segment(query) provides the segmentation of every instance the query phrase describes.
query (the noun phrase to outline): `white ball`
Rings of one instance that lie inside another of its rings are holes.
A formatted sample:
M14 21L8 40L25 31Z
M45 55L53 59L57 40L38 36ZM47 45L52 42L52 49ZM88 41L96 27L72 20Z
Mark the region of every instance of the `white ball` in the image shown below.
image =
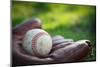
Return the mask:
M52 45L52 39L49 34L45 31L41 29L31 29L33 30L29 30L26 34L23 41L23 48L29 53L33 55L40 56L44 56L49 55L47 54L51 51Z

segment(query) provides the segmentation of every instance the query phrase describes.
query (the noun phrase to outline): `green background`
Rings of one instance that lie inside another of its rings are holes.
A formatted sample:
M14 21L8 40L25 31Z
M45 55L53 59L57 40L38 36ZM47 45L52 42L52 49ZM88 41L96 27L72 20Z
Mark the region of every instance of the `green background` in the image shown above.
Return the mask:
M22 23L24 20L36 17L37 18L39 18L42 22L43 26L43 30L44 29L53 36L56 35L61 35L65 37L66 39L70 39L68 38L75 40L75 41L84 39L88 39L92 42L92 46L93 48L89 55L84 59L82 60L85 61L95 61L96 59L96 6L82 5L66 4L61 4L51 3L53 4L47 3L31 2L14 1L12 1L11 14L12 12L12 27L14 27L18 24Z

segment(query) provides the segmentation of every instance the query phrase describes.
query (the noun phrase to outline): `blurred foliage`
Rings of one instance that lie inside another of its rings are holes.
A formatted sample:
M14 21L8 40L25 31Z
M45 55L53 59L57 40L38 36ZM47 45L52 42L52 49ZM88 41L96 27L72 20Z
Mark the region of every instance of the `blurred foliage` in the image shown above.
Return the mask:
M12 1L12 26L14 27L18 24L19 24L24 20L36 17L42 20L43 25L43 29L44 29L49 32L52 36L57 35L61 35L65 37L66 38L71 38L75 40L76 41L82 39L88 39L92 42L92 46L93 48L91 52L88 56L88 57L85 58L84 61L91 61L96 60L96 6L83 5L79 5L65 4L61 4L51 3L53 4L47 3L31 2L14 1Z

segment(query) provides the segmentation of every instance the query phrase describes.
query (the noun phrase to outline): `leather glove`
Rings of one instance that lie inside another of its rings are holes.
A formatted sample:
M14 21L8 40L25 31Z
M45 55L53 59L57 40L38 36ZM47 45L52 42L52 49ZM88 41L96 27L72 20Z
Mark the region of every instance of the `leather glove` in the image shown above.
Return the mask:
M28 30L36 28L42 28L41 25L42 25L40 21L36 20L32 19L34 20L30 20L22 24L17 26L18 27L13 28L12 33L12 66L17 66L21 65L19 66L27 65L46 64L58 63L67 62L75 62L79 61L84 58L84 57L88 55L88 54L91 49L91 42L88 40L80 40L76 42L75 42L71 39L63 39L65 38L59 35L55 36L52 37L53 42L53 46L51 51L48 55L47 57L43 58L38 57L31 55L24 51L23 46L22 48L22 43L23 37Z

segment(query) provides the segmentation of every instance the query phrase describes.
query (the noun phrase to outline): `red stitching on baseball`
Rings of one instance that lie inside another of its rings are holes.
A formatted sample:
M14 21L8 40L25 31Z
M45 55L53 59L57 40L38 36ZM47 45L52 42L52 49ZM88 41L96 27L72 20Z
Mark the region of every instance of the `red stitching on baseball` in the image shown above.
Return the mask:
M42 36L43 35L48 35L48 34L44 32L39 32L41 33L36 34L34 38L32 40L32 47L33 53L35 53L38 57L39 54L36 49L36 45L38 38Z

